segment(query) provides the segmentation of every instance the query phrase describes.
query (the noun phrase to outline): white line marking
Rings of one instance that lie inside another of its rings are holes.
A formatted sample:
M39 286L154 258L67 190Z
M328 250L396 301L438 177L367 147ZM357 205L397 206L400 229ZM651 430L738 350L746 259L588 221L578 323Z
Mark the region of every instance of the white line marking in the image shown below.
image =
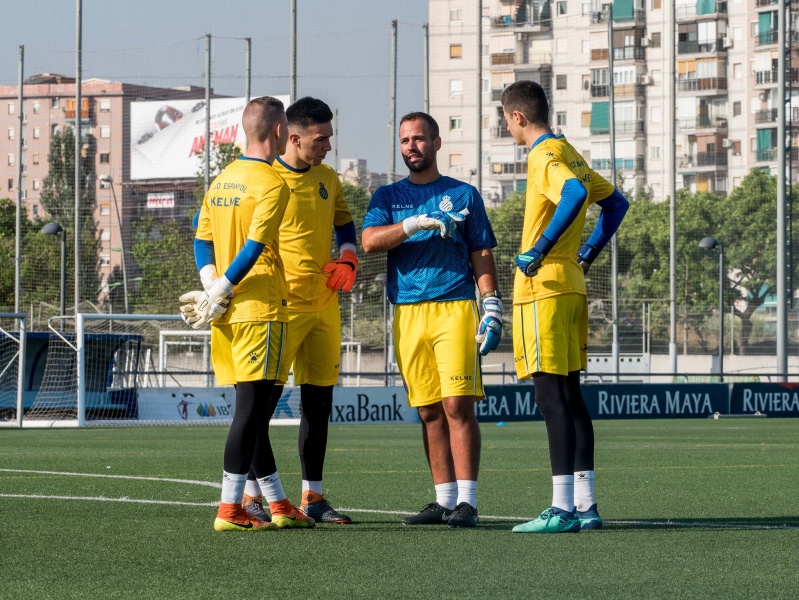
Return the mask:
M166 482L181 483L211 487L218 489L222 487L221 483L195 480L146 476L135 476L87 473L46 471L34 470L10 469L0 468L0 472L42 474L64 476L92 477L99 478L139 480Z

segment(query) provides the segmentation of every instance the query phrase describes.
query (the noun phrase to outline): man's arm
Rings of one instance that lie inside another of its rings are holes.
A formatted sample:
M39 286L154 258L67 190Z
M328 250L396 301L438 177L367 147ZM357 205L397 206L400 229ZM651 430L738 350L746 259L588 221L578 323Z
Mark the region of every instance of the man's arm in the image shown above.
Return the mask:
M498 290L495 262L491 249L482 249L470 253L470 259L475 280L481 295Z
M405 232L402 222L389 225L367 227L362 233L361 240L364 251L368 253L377 252L386 252L397 247L410 237Z
M600 217L594 230L586 243L582 247L578 253L578 263L585 273L601 251L614 235L622 221L629 207L629 202L617 189L610 196L597 203L601 209Z

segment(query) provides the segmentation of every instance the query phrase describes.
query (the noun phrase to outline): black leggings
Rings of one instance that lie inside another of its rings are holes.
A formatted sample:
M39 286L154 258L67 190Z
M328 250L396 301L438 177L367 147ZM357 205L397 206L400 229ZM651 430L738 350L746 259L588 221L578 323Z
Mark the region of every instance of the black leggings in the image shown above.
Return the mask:
M308 384L301 384L301 402L302 412L298 440L298 447L302 471L302 478L307 481L321 481L323 477L323 470L327 444L329 419L331 414L333 399L333 386L319 386Z
M548 436L551 467L553 476L562 475L572 475L575 471L594 470L594 434L591 418L581 395L579 371L575 371L566 376L547 374L538 375L534 377L536 403L545 420Z
M276 472L276 465L269 438L269 421L267 416L271 408L272 394L274 386L274 379L248 382L237 382L236 387L236 407L234 417L226 442L224 454L224 468L226 472L237 474L247 473L251 466L256 476L263 477Z

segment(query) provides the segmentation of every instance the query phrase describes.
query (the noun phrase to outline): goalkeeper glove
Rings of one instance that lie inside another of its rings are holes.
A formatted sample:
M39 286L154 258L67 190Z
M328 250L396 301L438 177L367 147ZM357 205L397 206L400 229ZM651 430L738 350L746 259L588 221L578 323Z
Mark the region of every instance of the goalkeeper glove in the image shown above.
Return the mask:
M530 278L536 275L544 260L545 255L539 252L534 248L526 252L518 255L517 255L515 260L516 264L523 274Z
M329 262L322 267L322 272L330 274L327 283L327 287L337 291L342 288L344 292L349 292L352 288L355 282L357 269L359 261L355 252L349 249L343 250L339 259Z
M201 329L215 319L224 314L228 307L230 302L230 296L226 296L213 301L211 299L208 292L197 290L180 295L179 301L188 303L180 307L181 316L184 321L194 329Z
M502 313L503 307L501 299L497 296L485 298L483 302L484 314L478 326L478 332L475 338L480 345L479 349L479 353L484 356L498 347L501 338L502 326Z
M584 274L587 273L591 265L598 255L600 251L595 247L588 244L584 244L577 253L577 260L578 264L582 269Z
M414 215L403 220L403 228L408 238L421 230L432 230L439 229L442 238L450 237L458 222L462 222L469 213L468 209L464 209L459 212L444 212L438 211L428 214Z

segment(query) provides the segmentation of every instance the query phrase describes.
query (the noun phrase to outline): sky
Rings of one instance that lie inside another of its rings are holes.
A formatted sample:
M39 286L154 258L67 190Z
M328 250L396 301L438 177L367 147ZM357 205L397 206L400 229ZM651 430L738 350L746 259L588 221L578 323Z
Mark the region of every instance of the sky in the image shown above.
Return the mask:
M82 0L83 76L163 87L205 84L205 34L212 34L212 86L217 93L239 96L245 95L245 36L252 39L252 95L288 95L290 88L290 0L230 0L226 2L153 1ZM321 98L338 112L337 150L340 158L365 158L372 172L386 172L396 133L389 136L391 20L398 19L397 120L405 113L423 109L423 25L428 19L428 0L297 0L297 97L309 95ZM19 45L25 45L24 77L46 72L74 76L76 72L76 0L34 0L3 3L4 36L0 36L0 85L17 85ZM407 173L397 150L397 173Z

